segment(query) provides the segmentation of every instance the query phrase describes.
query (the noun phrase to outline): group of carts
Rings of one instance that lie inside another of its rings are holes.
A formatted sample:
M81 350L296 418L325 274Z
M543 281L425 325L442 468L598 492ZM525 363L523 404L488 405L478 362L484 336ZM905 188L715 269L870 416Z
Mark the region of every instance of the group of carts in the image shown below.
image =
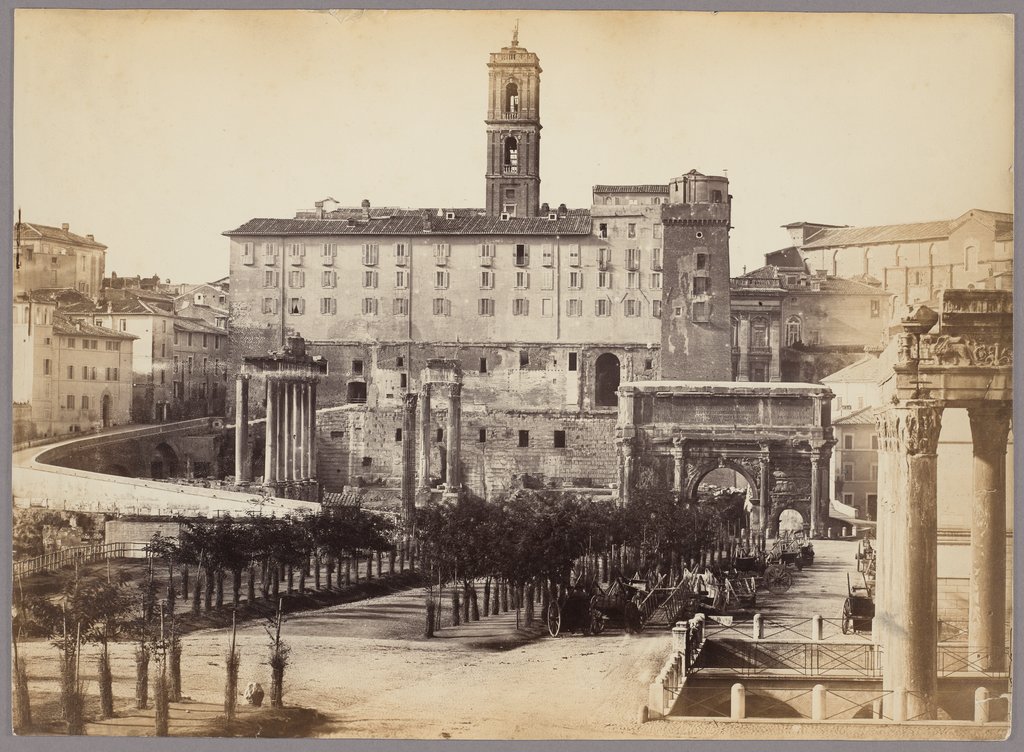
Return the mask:
M670 625L681 618L688 618L697 612L714 613L754 609L759 592L765 591L774 595L784 594L792 586L794 573L814 563L814 550L811 541L800 533L781 536L770 549L756 548L740 551L733 559L693 571L687 570L673 583L664 574L656 579L619 577L604 586L596 582L563 588L550 602L544 615L546 627L553 637L563 632L599 634L607 628L619 628L628 633L639 633L647 625L656 623Z
M847 634L871 631L875 610L874 598L875 590L875 576L877 552L868 537L858 541L858 549L855 557L857 568L857 582L847 573L848 595L844 603L842 618L842 633Z

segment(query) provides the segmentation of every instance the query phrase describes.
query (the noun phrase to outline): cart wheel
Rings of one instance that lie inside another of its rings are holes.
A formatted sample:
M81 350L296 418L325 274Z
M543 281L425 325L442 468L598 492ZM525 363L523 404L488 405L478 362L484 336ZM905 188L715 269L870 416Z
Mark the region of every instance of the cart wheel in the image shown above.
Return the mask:
M561 615L560 608L557 601L552 601L549 605L546 617L546 622L549 633L552 637L557 637L561 629Z
M853 626L853 620L851 599L847 598L844 602L841 628L843 634L849 634L854 631Z
M591 610L591 624L592 634L597 635L601 634L604 630L605 626L605 622L604 615L597 609L595 608Z

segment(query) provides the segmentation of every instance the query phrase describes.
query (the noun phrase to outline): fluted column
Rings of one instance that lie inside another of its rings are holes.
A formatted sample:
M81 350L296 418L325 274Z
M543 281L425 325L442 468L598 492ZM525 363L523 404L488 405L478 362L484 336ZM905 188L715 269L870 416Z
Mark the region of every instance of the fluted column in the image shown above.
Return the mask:
M309 385L310 419L309 423L310 431L310 441L309 445L310 465L310 478L315 480L318 476L318 459L316 409L317 401L317 382L314 378Z
M249 375L238 375L236 379L235 434L235 482L246 482L252 480L251 463L249 449Z
M411 525L415 516L416 438L416 417L417 395L413 393L407 393L404 398L403 407L402 436L402 484L401 488L403 511L403 521L407 528Z
M1000 671L1005 669L1006 635L1006 496L1005 459L1011 411L1005 404L967 408L973 440L973 496L971 538L971 561L968 641L972 660L980 670Z
M268 377L266 381L266 409L265 432L264 467L264 484L274 483L277 478L277 469L278 465L276 453L278 445L276 436L278 429L278 397L279 385L277 381Z
M278 392L277 451L277 481L287 481L290 464L289 452L291 444L289 440L290 425L289 416L290 410L289 393L289 382L282 380L279 384Z
M449 389L449 406L447 424L447 486L450 491L457 491L461 486L461 471L460 460L461 438L461 384L450 384Z
M292 470L292 479L298 481L304 478L303 468L304 462L304 409L303 390L304 384L300 381L293 381L292 386L292 433L291 440L293 447Z
M906 689L906 717L925 720L937 718L937 508L936 451L941 424L942 408L932 400L913 400L880 411L876 418L883 447L888 456L884 469L889 477L884 484L892 510L885 519L887 544L886 580L884 604L876 604L876 618L886 622L883 662L883 691Z
M431 437L431 403L430 384L424 384L420 402L420 423L421 437L419 487L429 491L430 485L431 459L430 455Z

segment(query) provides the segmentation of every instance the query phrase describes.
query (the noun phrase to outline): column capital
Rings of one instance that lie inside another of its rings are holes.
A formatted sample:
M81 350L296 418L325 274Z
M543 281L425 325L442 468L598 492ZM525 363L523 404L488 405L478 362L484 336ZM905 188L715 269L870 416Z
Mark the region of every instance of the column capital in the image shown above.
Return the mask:
M995 452L1005 454L1007 447L1007 440L1012 414L1012 407L1004 402L983 404L967 408L975 453L989 454Z
M942 409L936 402L928 400L915 400L879 409L875 415L880 447L884 451L904 452L909 455L932 455L936 453L941 426Z
M418 400L418 395L415 393L407 393L404 395L403 402L404 408L407 410L415 410Z
M429 398L431 394L431 390L432 384L431 382L426 382L421 385L421 390L422 394L425 398Z
M461 395L462 387L462 383L451 383L448 385L450 397L455 398L459 398Z

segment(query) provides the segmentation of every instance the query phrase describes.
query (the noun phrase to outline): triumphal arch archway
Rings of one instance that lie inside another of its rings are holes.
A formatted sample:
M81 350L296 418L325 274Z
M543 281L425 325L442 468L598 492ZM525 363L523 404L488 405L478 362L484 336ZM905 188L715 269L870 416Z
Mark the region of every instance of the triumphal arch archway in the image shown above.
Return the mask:
M682 501L694 501L701 479L717 468L731 468L744 476L752 490L751 497L760 514L750 516L772 535L777 531L781 513L790 508L809 521L811 534L820 534L827 522L829 506L829 463L834 442L830 419L831 390L818 384L672 381L627 383L619 387L619 408L616 439L619 456L619 502L627 504L638 482L639 472L655 472L662 484L678 493Z

